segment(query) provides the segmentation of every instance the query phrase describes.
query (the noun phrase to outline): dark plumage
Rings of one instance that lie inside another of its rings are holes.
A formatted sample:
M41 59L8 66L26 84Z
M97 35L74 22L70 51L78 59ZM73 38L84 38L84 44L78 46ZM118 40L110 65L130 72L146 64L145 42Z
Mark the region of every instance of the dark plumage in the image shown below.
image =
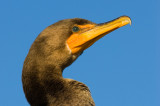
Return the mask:
M71 79L66 79L62 77L63 69L73 63L82 52L103 36L108 33L131 22L130 18L126 16L122 16L115 20L102 24L96 24L87 20L78 18L62 20L48 27L43 31L41 32L32 45L26 58L24 62L23 70L22 75L23 88L27 99L31 106L93 106L95 105L88 88L85 84Z
M75 55L72 55L70 51L68 49L66 45L66 41L68 37L72 34L72 29L73 25L78 24L78 25L89 24L93 24L93 23L87 20L76 18L74 19L68 19L60 21L48 27L42 32L41 32L32 45L26 58L24 63L22 76L23 88L27 99L29 103L33 106L62 106L66 105L73 106L94 106L94 102L90 94L88 87L84 84L80 82L74 80L68 79L64 79L62 76L63 69L69 65L77 58L79 54Z

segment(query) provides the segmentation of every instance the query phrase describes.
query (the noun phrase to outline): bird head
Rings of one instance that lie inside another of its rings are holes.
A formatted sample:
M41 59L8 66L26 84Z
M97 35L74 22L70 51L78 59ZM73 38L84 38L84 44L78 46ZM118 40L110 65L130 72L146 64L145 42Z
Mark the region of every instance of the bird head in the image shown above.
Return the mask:
M36 54L34 56L38 57L39 60L43 60L41 61L43 62L47 61L47 65L48 64L56 63L59 67L65 67L69 65L85 50L93 44L99 39L110 32L118 28L128 24L130 23L131 25L131 21L130 18L126 16L121 16L123 17L120 17L111 21L99 24L97 24L87 20L78 18L62 20L52 25L51 25L41 32L33 44L33 45L29 51Z

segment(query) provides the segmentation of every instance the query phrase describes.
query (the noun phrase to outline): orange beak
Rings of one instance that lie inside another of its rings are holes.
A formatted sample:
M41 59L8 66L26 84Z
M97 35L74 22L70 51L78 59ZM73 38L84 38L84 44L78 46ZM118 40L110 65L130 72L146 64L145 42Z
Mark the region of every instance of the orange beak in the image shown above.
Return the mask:
M126 25L129 24L131 24L131 19L127 16L122 16L112 21L106 23L98 24L93 24L81 25L77 25L80 29L80 31L73 33L67 40L67 44L69 47L72 53L73 54L77 54L81 52L89 47L95 42L101 38L105 35L111 32L116 29Z

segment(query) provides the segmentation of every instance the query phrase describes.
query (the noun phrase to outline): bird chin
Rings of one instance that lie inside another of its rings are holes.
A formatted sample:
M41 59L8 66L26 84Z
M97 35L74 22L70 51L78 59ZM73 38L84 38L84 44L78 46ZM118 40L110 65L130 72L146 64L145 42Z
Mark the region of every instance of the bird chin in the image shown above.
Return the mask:
M75 61L81 54L82 56L83 51L77 54L72 54L72 60Z
M78 56L82 55L83 53L83 51L79 53Z

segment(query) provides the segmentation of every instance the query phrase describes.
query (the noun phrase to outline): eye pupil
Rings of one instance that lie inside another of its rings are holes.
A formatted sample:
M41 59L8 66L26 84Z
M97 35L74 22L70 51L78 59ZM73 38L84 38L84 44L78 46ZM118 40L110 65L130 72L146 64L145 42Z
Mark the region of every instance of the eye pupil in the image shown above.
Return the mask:
M79 27L75 26L72 28L73 33L74 32L78 32L79 31Z

